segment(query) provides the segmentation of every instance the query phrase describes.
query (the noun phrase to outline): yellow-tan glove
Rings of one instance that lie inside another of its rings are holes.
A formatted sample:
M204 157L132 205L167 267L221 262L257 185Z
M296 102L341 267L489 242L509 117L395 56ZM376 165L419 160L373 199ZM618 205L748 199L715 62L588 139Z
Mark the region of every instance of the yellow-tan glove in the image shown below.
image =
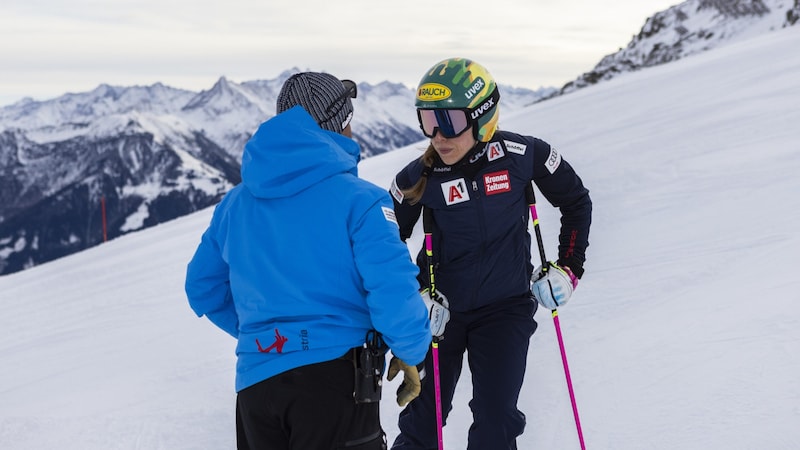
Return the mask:
M397 357L393 357L390 362L389 368L387 374L387 380L392 381L399 372L403 370L404 376L403 380L397 391L397 404L402 407L405 406L414 399L419 396L421 389L422 382L425 378L424 361L416 366L409 365Z

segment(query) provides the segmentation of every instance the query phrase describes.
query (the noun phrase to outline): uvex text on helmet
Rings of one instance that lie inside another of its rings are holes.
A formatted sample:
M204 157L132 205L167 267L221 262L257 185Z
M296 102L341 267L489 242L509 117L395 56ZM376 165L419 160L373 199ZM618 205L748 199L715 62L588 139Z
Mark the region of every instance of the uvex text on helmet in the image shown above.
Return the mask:
M489 72L481 65L471 60L464 58L450 58L438 62L427 71L420 81L417 89L415 105L418 109L466 109L473 124L473 134L476 140L483 142L488 142L496 131L499 118L499 91L495 81Z

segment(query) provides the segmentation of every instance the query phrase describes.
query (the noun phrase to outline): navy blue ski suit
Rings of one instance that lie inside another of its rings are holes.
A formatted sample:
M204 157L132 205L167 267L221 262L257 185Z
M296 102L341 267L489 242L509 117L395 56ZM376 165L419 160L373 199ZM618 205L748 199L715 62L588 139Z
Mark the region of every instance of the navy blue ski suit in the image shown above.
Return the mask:
M531 236L528 230L530 216L525 190L532 180L547 200L562 212L557 263L570 267L577 277L582 277L591 219L592 206L588 191L569 163L544 140L499 130L488 143L479 143L459 162L451 166L445 165L437 156L432 168L425 168L421 159L414 160L398 173L391 188L402 240L408 239L425 206L432 211L433 260L436 288L449 299L451 318L439 347L443 412L446 417L452 406L452 398L462 367L463 353L467 351L474 396L470 402L473 416L468 449L516 449L516 438L524 431L525 415L517 409L517 401L524 377L529 339L537 327L533 317L537 306L530 293L530 278L534 269L531 260ZM437 439L433 383L426 383L420 396L401 412L399 422L400 433L392 449L437 449ZM421 176L428 176L427 185L419 202L412 205L401 191L415 185ZM418 258L421 286L429 283L429 266L423 248ZM433 373L430 354L426 361L427 373Z

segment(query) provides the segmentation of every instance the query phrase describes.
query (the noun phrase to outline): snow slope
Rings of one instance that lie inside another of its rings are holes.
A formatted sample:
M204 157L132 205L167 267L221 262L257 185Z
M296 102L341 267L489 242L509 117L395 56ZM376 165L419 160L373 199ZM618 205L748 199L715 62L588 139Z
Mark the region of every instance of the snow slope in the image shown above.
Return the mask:
M800 350L800 293L796 257L800 249L800 130L800 32L787 28L665 65L627 74L503 117L501 127L542 137L561 150L591 188L595 210L587 272L571 302L559 311L587 448L622 450L661 449L800 449ZM208 209L0 279L0 449L234 449L233 339L192 314L183 295L183 271L211 214ZM549 315L540 311L519 408L527 414L528 427L518 441L521 449L579 449L555 335ZM394 173L421 152L422 143L363 161L361 175L387 188ZM465 371L445 434L446 449L465 448L469 423L469 374ZM557 214L542 200L539 209L548 254L555 256ZM398 407L392 401L396 382L387 385L381 413L390 440L396 436ZM418 233L410 244L416 250L420 237Z

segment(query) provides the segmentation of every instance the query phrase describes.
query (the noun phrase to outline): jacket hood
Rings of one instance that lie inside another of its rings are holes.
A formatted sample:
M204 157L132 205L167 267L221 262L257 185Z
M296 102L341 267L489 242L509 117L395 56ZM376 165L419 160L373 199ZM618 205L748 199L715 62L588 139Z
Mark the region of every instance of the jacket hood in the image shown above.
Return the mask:
M304 190L320 181L340 173L351 173L357 176L357 167L360 157L360 149L357 143L348 137L320 128L311 116L300 106L295 106L261 124L256 132L247 143L243 153L241 173L244 186L255 196L261 198L277 198L288 197Z

